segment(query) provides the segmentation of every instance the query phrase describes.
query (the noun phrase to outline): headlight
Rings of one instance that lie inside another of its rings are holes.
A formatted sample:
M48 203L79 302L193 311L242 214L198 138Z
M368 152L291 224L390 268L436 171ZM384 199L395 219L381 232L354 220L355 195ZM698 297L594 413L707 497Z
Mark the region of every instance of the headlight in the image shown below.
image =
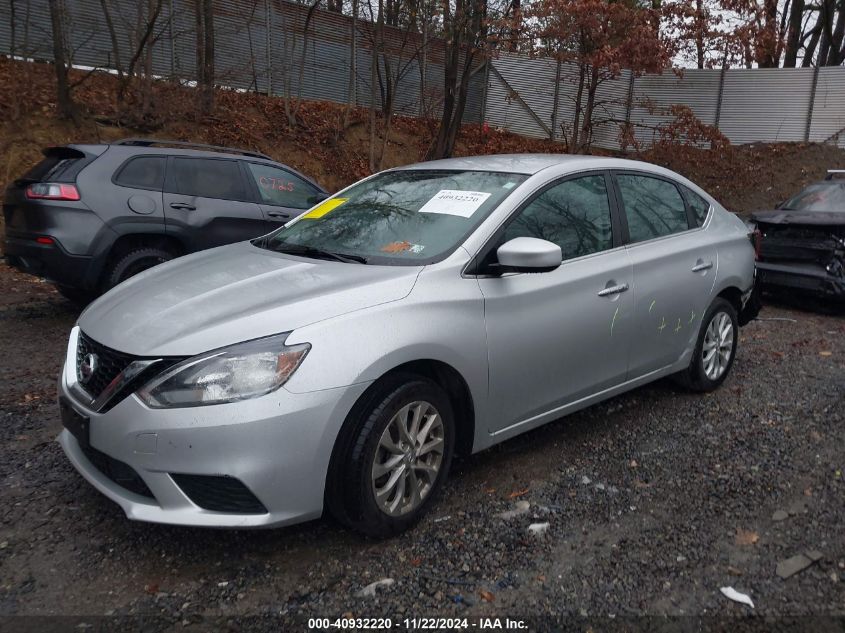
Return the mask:
M152 408L199 406L233 402L263 395L281 387L296 370L310 349L310 344L306 343L290 346L283 344L290 332L215 350L190 358L177 364L152 380L136 393L146 405Z

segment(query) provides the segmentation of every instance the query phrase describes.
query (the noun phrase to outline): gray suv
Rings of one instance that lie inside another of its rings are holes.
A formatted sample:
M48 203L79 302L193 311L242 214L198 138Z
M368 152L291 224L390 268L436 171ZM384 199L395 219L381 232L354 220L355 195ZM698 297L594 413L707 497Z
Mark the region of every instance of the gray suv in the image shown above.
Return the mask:
M71 145L44 149L45 159L7 188L4 203L6 258L12 267L55 281L59 291L68 298L82 304L141 271L181 255L267 234L326 197L326 191L308 177L259 153L222 147L149 139L128 139L111 144Z

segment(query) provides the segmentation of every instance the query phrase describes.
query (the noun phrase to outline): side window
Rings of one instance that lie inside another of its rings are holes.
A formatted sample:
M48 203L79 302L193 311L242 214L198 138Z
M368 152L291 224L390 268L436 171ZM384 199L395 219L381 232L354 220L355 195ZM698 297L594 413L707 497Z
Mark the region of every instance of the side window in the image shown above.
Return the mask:
M689 224L683 199L676 186L669 182L661 179L645 176L626 174L621 174L617 176L627 219L631 242L640 242L688 230Z
M121 168L115 179L115 183L121 186L161 191L163 185L165 172L166 158L162 156L142 156L131 159Z
M685 186L684 190L687 201L693 213L694 220L696 228L703 225L709 212L710 207L710 203L702 197Z
M173 160L173 173L171 183L172 193L194 196L232 200L247 200L246 188L237 162L232 160L216 159L183 158L178 157Z
M301 209L310 208L313 204L312 198L318 191L314 186L290 172L269 165L254 163L248 163L248 169L255 182L263 203Z
M561 247L564 260L606 250L612 247L611 213L604 175L592 175L567 180L546 190L526 206L504 231L503 242L518 237L534 237L554 242Z

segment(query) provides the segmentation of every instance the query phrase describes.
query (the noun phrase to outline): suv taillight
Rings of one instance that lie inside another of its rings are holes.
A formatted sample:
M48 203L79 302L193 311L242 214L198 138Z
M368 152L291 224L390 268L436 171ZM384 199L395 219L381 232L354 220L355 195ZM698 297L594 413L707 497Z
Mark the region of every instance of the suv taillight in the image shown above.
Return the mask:
M58 200L63 201L79 201L81 198L78 190L76 186L72 184L52 183L32 183L26 187L26 197L30 199Z

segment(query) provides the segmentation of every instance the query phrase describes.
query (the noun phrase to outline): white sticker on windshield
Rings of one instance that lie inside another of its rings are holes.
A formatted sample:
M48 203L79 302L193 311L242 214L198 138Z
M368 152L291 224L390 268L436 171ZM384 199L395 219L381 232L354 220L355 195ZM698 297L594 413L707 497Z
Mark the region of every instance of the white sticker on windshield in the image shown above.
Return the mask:
M476 210L490 197L491 193L469 191L453 190L441 190L420 208L418 212L425 213L436 213L454 215L467 218L471 217Z

